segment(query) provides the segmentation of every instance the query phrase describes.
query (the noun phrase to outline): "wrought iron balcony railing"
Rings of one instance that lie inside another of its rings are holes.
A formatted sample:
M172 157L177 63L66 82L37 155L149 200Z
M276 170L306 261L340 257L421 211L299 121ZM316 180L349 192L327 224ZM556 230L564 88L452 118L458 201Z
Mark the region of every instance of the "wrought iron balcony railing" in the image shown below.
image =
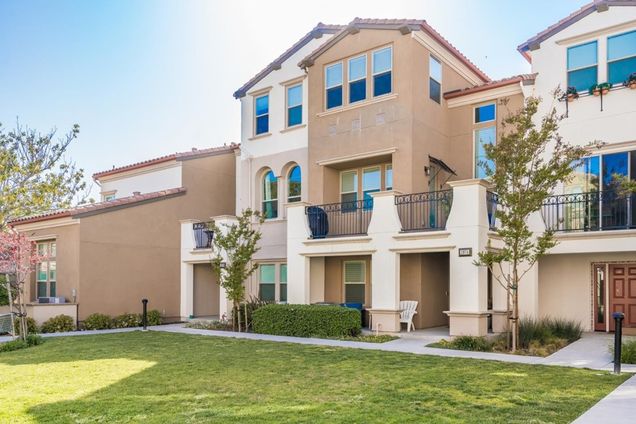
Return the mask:
M310 206L304 208L308 219L312 239L319 239L331 237L362 235L367 233L373 210L373 199L366 199L357 201Z
M498 207L499 201L498 196L495 192L487 191L486 195L487 207L488 220L489 224L489 229L493 231L497 229L497 223L496 212Z
M203 222L199 223L193 223L193 230L195 242L195 249L204 249L211 248L213 236L213 232L210 228L210 222Z
M550 196L544 203L542 207L542 216L547 229L558 232L616 230L636 228L636 194L622 194L614 190L591 192Z
M395 197L395 203L402 227L402 231L406 232L415 231L423 231L442 230L446 228L446 224L452 204L453 195L452 190L439 191L400 195Z

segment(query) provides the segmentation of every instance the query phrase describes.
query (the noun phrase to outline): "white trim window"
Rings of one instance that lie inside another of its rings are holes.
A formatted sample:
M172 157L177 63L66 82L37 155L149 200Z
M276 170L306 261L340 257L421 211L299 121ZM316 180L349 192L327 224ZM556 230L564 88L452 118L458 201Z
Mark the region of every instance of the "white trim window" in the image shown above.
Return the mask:
M636 72L636 31L629 32L609 37L607 41L607 52L608 82L611 84L620 84L626 81L629 75Z
M278 186L278 179L270 169L263 177L262 182L262 212L265 219L273 219L278 217L278 200L277 196Z
M381 191L381 166L375 166L373 167L363 169L362 174L362 192L364 203L364 209L372 209L373 205L373 199L370 193L373 193Z
M491 103L478 106L474 107L474 124L484 123L488 122L495 121L496 117L496 103Z
M474 174L475 178L488 178L487 171L482 162L487 162L490 169L494 171L495 165L492 161L487 161L484 146L488 144L496 144L496 126L486 126L488 127L480 128L475 130L474 145Z
M377 50L372 53L373 67L373 96L376 97L391 93L392 91L392 47L389 46L384 48Z
M270 302L275 302L276 298L276 264L259 264L259 299L263 301Z
M585 91L598 82L598 66L597 49L598 51L597 40L587 43L571 47L567 49L567 87L573 87L579 92Z
M393 173L392 164L387 164L385 167L385 189L388 190L392 190L393 188Z
M349 204L358 200L358 174L357 170L350 170L341 172L341 202Z
M365 261L345 261L343 264L344 298L344 303L356 303L365 304L366 294L366 265Z
M343 102L343 62L339 62L325 67L325 89L326 109L330 109L342 106Z
M289 204L290 203L298 202L301 200L302 188L302 182L301 169L299 165L294 165L291 169L288 174L288 186L287 188L288 192L288 196L287 200Z
M255 135L265 134L269 133L269 93L261 96L256 97L254 101L255 125Z
M366 96L367 57L366 54L355 57L348 60L349 104L365 100Z
M56 241L38 242L37 245L37 254L43 258L36 266L36 298L45 297L56 297L57 293L56 287L57 277L56 254Z
M283 303L287 303L287 264L281 264L279 270L280 271L279 278L279 302Z
M303 99L302 84L299 84L287 87L286 91L287 103L287 127L293 127L302 124L302 109Z
M429 57L429 95L430 99L441 105L442 79L442 63L437 59L431 55Z

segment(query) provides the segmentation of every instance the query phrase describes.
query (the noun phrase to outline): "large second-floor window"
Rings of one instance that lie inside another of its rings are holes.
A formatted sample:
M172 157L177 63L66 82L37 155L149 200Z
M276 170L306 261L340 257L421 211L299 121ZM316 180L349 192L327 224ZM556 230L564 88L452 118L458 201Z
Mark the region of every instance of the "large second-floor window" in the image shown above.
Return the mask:
M366 99L366 85L367 65L366 54L348 60L349 88L349 103L353 103Z
M367 168L363 170L362 179L362 190L364 202L364 207L368 209L372 208L373 200L371 193L379 192L381 189L381 168L379 167Z
M495 103L490 103L492 104L488 104L481 106L475 107L475 113L474 122L475 124L487 122L494 121L496 117L496 107Z
M441 95L442 73L442 67L441 62L432 56L430 56L429 65L429 98L441 104Z
M388 47L375 51L372 56L373 60L373 95L375 97L390 93L392 90L392 47Z
M288 203L297 202L301 200L301 170L300 166L296 165L290 171L288 177Z
M387 164L385 167L385 184L386 190L392 190L393 188L393 173L392 164Z
M341 173L341 201L342 203L351 205L351 202L357 202L358 182L358 174L356 169L352 171L345 171Z
M567 53L567 83L568 87L575 87L577 91L586 91L592 86L597 83L597 41L592 42L568 48Z
M630 74L636 72L636 31L633 31L608 38L608 51L607 55L608 63L608 82L612 84L618 84L624 82Z
M255 98L255 135L264 134L269 132L269 95L263 95Z
M488 144L495 144L496 140L496 126L490 126L488 127L482 128L475 130L475 148L474 146L475 158L474 166L475 174L475 178L485 178L488 176L485 168L482 162L487 162L489 167L494 171L494 163L487 160L485 152L484 146Z
M262 212L265 219L270 219L277 218L278 214L278 200L277 196L278 182L276 177L270 169L263 178L262 195Z
M326 107L328 109L342 106L343 102L343 67L342 62L340 62L326 67L325 72Z
M287 88L287 127L291 127L302 124L302 104L303 100L302 91L302 84L297 85L293 86Z
M47 242L42 242L37 244L38 255L44 258L37 264L36 271L36 285L37 297L56 297L56 284L57 278L56 255L56 242L52 241Z

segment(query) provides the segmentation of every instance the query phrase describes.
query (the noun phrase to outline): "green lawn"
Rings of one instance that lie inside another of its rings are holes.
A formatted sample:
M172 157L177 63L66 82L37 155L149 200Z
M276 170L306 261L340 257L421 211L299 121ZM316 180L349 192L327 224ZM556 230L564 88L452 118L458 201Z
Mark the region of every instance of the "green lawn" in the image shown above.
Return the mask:
M358 423L362 422L519 423L570 422L627 378L589 370L507 364L496 362L350 349L321 347L153 332L115 334L48 339L45 344L25 350L0 354L0 422L20 423L25 422L137 422L166 423L197 422L335 422Z

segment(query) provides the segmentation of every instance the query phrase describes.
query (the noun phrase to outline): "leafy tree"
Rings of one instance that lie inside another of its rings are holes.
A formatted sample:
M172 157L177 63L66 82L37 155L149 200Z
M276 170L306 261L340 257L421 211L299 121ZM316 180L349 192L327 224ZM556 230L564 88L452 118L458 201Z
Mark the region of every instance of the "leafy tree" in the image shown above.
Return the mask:
M0 124L0 230L4 229L10 220L59 208L67 208L75 201L82 203L85 199L84 191L86 187L83 170L76 168L74 163L66 160L64 156L69 146L79 135L79 126L75 125L63 138L56 138L56 129L43 134L17 123L14 130L5 132Z
M11 229L4 231L0 231L0 274L4 274L5 280L9 282L9 288L8 292L12 295L15 294L15 299L11 298L11 312L19 318L20 328L20 337L25 341L28 334L27 325L27 314L26 305L27 299L25 287L30 273L34 270L37 263L41 262L45 258L39 255L34 242L30 241L27 236Z
M559 136L558 127L562 118L553 107L538 123L535 119L541 99L530 96L519 111L505 118L501 135L496 144L485 146L486 160L480 162L490 179L494 190L498 195L498 205L496 216L500 224L496 231L504 246L499 250L489 249L479 253L476 265L490 267L494 279L507 290L510 326L512 334L512 352L517 349L519 334L519 285L523 277L557 242L552 231L547 230L541 234L534 234L527 223L530 215L539 211L545 201L560 184L568 181L587 152L585 147L570 145Z
M244 283L253 273L258 266L252 262L253 255L260 249L258 243L262 236L259 230L255 228L255 223L262 224L263 216L257 211L246 209L237 218L237 222L229 225L225 224L221 227L212 222L210 228L213 232L213 256L211 262L212 268L217 277L218 283L226 292L227 298L233 302L233 316L240 317L239 305L245 300L245 288ZM238 324L238 330L241 331L241 320L237 318Z

